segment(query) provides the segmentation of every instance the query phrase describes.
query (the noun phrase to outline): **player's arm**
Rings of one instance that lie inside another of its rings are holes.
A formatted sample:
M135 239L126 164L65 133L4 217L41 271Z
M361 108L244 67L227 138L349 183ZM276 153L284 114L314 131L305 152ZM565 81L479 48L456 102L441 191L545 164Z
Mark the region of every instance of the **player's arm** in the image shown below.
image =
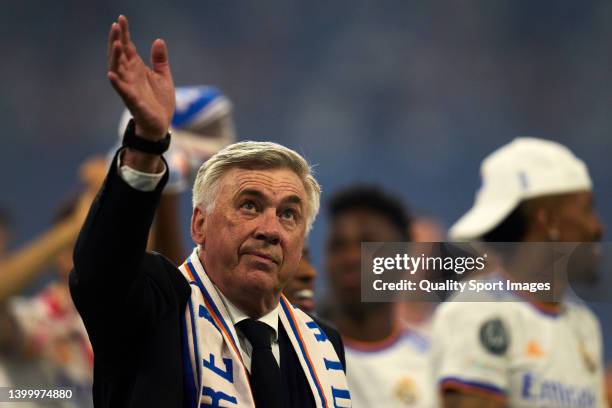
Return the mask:
M172 261L176 265L181 264L187 255L184 248L179 213L179 194L173 193L164 193L161 198L150 233L149 240L148 249L162 254Z
M443 395L443 408L503 408L507 406L504 402L483 396L466 394L466 393L446 391Z
M64 220L54 225L18 250L4 258L0 262L0 304L21 291L37 277L55 260L59 253L73 246L83 222L87 210L91 204L94 193L94 186L90 184L80 198L78 206L72 215ZM90 183L86 178L82 177L88 184ZM83 165L89 165L89 160Z
M44 270L46 266L50 264L61 251L71 246L74 242L78 233L80 226L70 220L58 224L42 234L24 247L4 259L0 263L0 303L4 301L9 297L19 292L24 288Z
M446 408L455 407L490 407L495 408L507 406L507 395L509 380L508 368L511 351L510 326L503 313L503 307L491 304L484 307L480 304L474 304L467 302L451 302L439 306L434 316L431 353L433 374L438 386L442 406Z

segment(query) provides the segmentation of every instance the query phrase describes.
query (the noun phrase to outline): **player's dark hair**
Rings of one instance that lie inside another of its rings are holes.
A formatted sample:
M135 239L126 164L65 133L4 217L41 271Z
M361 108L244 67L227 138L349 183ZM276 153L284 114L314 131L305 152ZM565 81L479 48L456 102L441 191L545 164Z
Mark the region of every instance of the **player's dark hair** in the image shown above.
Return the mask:
M403 240L407 241L411 240L410 228L412 221L412 216L400 198L385 191L374 185L359 184L344 188L333 195L328 202L328 210L331 218L333 219L345 212L356 209L365 209L373 211L387 218L397 229Z
M526 207L524 203L520 203L498 226L484 235L483 235L482 240L486 242L522 242L527 232L527 225L528 223Z

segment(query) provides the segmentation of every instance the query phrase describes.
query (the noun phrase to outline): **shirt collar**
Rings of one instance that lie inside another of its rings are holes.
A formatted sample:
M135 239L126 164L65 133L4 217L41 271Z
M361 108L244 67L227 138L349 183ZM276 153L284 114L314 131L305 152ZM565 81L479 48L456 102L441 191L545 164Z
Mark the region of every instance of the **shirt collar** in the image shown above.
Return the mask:
M241 321L249 318L250 317L229 300L214 283L212 284L219 295L227 310L234 326ZM278 326L279 314L281 306L279 301L276 307L267 314L258 319L257 320L270 326L273 330L273 341L278 341ZM203 264L200 260L200 248L199 244L196 248L198 258L203 270L204 268Z
M227 309L234 326L241 321L249 318L249 316L240 309L227 298L215 285L215 287L223 302ZM278 326L280 303L268 313L257 320L267 325L273 329L273 340L276 341L278 340Z

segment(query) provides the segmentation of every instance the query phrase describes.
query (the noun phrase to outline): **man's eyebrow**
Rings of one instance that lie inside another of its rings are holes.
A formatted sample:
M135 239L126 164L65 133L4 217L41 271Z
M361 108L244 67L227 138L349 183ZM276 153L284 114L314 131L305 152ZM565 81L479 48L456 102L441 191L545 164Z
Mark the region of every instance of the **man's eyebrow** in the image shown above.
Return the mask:
M260 191L256 189L243 189L245 190L238 191L234 197L238 197L246 195L254 196L261 199L265 199L265 195Z
M243 196L251 196L267 201L267 198L264 193L256 189L249 188L240 191L236 193L235 197L237 198ZM303 205L302 199L297 195L293 194L283 199L281 203L297 204L301 206Z
M303 203L300 197L296 195L292 195L288 197L287 196L284 200L283 198L283 202L288 203L302 205Z

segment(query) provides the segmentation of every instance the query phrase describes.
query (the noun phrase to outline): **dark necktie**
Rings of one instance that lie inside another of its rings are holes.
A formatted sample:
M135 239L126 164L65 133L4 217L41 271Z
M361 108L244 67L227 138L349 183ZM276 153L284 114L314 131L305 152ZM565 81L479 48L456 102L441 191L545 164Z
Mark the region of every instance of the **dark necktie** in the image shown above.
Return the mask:
M255 403L258 408L281 408L281 392L280 369L271 349L271 334L272 328L265 324L253 319L246 319L237 323L236 325L252 345L252 349L250 379Z

